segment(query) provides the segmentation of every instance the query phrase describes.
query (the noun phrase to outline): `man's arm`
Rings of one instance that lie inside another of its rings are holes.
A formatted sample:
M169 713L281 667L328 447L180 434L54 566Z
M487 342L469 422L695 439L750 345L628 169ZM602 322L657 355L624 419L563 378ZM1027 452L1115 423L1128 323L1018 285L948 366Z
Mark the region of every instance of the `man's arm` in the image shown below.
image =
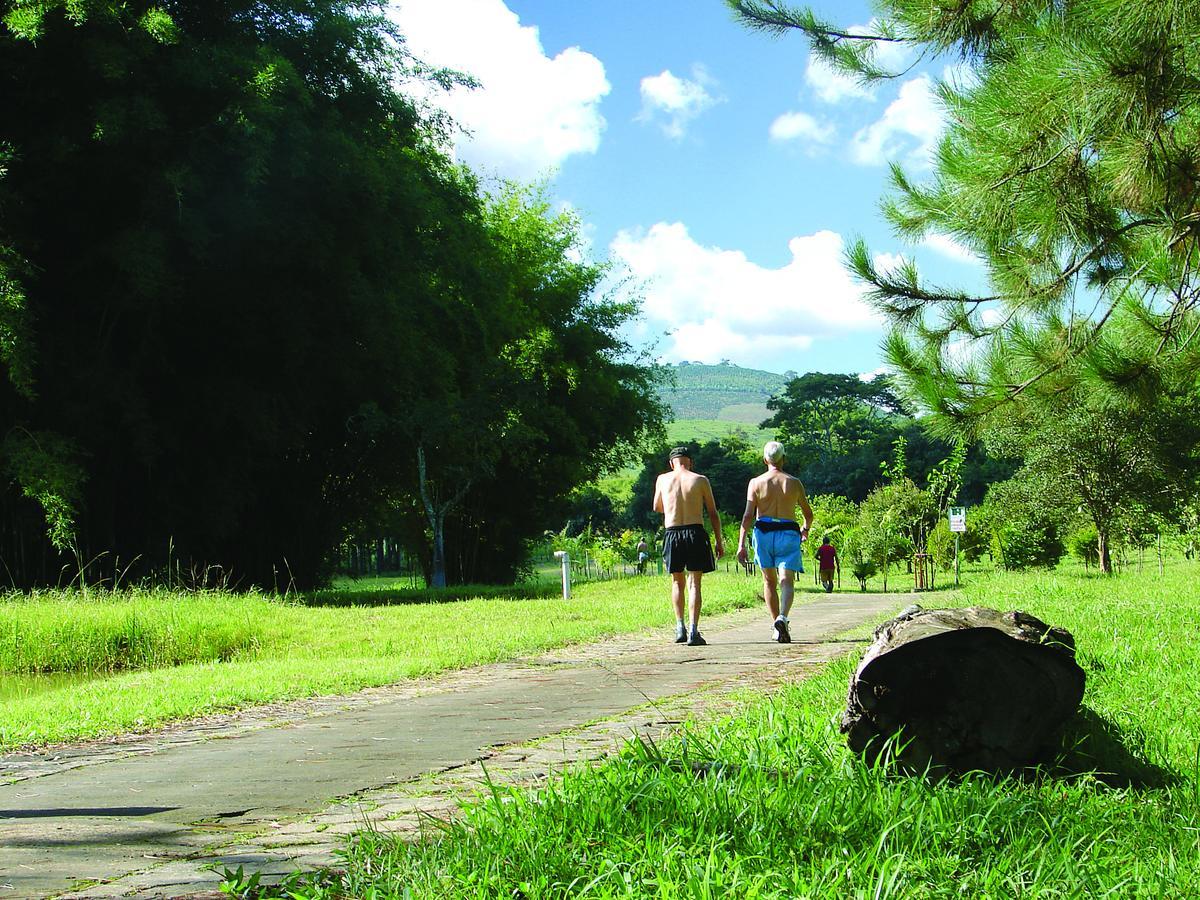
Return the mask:
M811 527L814 517L814 515L807 498L802 484L798 482L799 492L799 499L798 504L801 510L804 520L803 531L803 536L806 537Z
M714 532L717 558L721 558L724 554L723 539L718 511L715 502L715 498L709 480L704 477L704 503L707 509L709 518Z
M754 481L752 479L748 486L745 511L740 524L737 554L738 561L744 565L748 564L746 542L748 531L752 528L757 515L757 505Z
M661 490L661 476L656 480L653 501L653 511L660 513L664 513L664 508Z

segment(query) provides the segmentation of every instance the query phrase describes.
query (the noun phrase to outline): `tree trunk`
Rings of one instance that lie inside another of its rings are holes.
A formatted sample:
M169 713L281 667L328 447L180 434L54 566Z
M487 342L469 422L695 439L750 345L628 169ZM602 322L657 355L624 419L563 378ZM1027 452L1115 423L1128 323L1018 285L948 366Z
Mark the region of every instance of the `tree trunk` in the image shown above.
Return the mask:
M884 753L905 770L921 772L928 767L940 774L978 770L1006 773L1036 763L1082 700L1085 676L1075 660L1073 636L1020 611L1004 613L983 607L931 611L915 606L876 629L874 641L851 679L848 701L840 726L852 750L873 761Z
M430 569L429 586L437 588L446 586L446 571L444 529L447 514L462 501L470 486L470 480L464 480L460 485L458 490L450 499L440 502L436 501L428 481L426 458L423 446L418 444L416 449L418 466L418 489L428 520L432 537L432 559Z
M444 541L444 516L434 516L432 523L432 551L431 570L429 583L432 588L442 588L446 586Z
M1110 549L1109 536L1105 530L1098 530L1098 565L1099 571L1103 574L1111 574L1112 570L1111 553Z

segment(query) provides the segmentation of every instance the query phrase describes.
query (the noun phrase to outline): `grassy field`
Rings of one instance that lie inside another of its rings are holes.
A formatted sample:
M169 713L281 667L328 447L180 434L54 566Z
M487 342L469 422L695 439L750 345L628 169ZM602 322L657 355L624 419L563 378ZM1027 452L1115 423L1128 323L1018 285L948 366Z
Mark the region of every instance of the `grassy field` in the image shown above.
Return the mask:
M742 431L753 446L760 446L775 437L775 429L765 429L757 427L764 416L758 419L752 424L740 424L736 421L715 419L680 419L669 423L666 428L667 442L671 444L691 443L702 444L714 439L719 441L735 431Z
M494 661L608 635L670 625L673 620L664 579L644 577L579 585L571 602L562 601L552 583L516 588L413 592L380 579L315 595L302 602L248 594L135 591L116 594L56 592L0 597L0 679L32 688L0 692L0 749L107 735L219 710L284 699L344 692ZM719 572L705 581L705 614L714 614L757 603L755 581Z
M866 767L848 752L835 726L853 663L848 659L719 725L697 729L661 747L633 746L599 769L575 771L535 795L500 790L436 839L413 846L365 833L348 850L346 871L293 886L297 896L454 897L864 897L1192 897L1200 883L1200 587L1198 566L1177 563L1165 574L1128 572L1110 580L1073 571L985 577L938 601L1022 608L1074 631L1088 681L1084 707L1067 732L1058 770L1018 779L978 775L936 784ZM699 761L707 777L692 773Z
M713 365L692 364L673 367L674 384L663 392L662 399L671 407L678 418L724 419L755 424L770 415L764 406L771 395L782 393L787 380L785 376L774 373L728 365Z

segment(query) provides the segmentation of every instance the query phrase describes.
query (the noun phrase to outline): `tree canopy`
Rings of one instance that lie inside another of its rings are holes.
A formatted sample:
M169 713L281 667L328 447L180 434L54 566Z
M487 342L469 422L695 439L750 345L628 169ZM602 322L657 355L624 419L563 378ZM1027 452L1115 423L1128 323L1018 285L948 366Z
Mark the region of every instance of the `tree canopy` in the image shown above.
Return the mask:
M44 534L85 562L104 556L150 571L171 562L221 565L252 584L320 581L339 542L393 519L416 547L431 538L419 508L418 448L427 457L426 487L452 499L466 483L450 527L480 535L475 563L459 560L459 574L512 574L524 562L523 540L571 486L611 462L612 449L653 429L661 417L652 370L616 336L634 307L593 297L603 270L578 257L577 222L552 213L537 193L503 188L489 196L443 152L446 123L424 113L396 90L404 78L454 79L417 64L376 5L336 0L249 0L165 6L148 2L5 2L0 11L0 363L7 377L0 385L0 554L17 584L57 580L62 560Z
M1194 396L1181 392L1149 407L1125 410L1092 403L1078 395L1059 395L1049 403L1022 404L1018 415L991 429L987 441L1020 453L1024 463L1015 475L1027 494L1035 496L1043 509L1054 512L1060 523L1069 523L1081 517L1093 528L1097 563L1102 572L1110 571L1112 539L1117 533L1143 530L1153 533L1158 523L1179 519L1188 498L1194 495L1200 437L1200 409Z
M788 452L789 470L803 479L807 490L814 494L836 494L861 503L883 480L883 464L890 458L898 438L903 438L906 467L918 484L925 484L930 473L951 451L953 444L927 435L922 425L904 412L885 375L864 383L858 376L812 372L789 379L782 394L772 397L767 406L775 413L762 427L775 427ZM970 445L964 469L960 502L972 504L981 500L990 482L1008 477L1015 467L1009 460L1018 453L989 455L980 443Z

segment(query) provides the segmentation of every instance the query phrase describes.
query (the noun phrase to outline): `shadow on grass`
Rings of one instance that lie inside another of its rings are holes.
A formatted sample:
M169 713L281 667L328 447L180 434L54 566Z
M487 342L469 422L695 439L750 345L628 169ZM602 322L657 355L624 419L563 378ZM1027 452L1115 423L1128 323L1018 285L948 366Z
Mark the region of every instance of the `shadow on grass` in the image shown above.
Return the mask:
M1063 750L1052 766L1047 766L1046 771L1051 777L1068 779L1089 775L1112 788L1155 789L1175 785L1183 780L1179 774L1147 760L1138 747L1137 735L1123 732L1121 728L1087 706L1081 706L1077 714L1066 726L1063 736Z
M367 584L314 591L301 596L298 604L313 607L380 606L410 604L448 603L474 599L517 600L538 599L557 595L561 589L557 584L534 583L508 586L486 585L462 585L431 589L395 588L374 588Z

